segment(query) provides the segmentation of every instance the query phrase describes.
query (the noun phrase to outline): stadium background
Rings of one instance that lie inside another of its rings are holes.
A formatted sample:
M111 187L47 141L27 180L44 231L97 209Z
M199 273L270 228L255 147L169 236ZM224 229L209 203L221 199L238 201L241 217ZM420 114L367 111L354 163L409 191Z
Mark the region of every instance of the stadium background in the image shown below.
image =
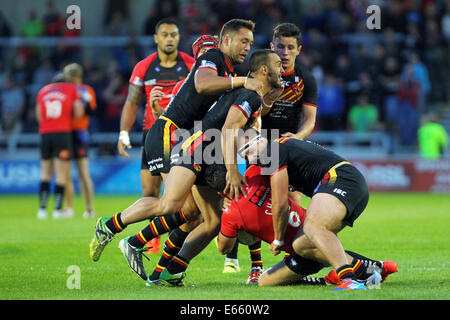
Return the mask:
M144 107L140 109L133 131L131 160L118 156L116 151L120 114L127 92L127 81L135 64L156 49L152 37L156 22L163 17L172 16L178 19L181 33L180 50L190 53L193 40L201 33L218 34L223 23L232 18L248 18L256 22L254 49L268 47L274 26L281 22L294 22L301 28L303 49L299 58L313 73L319 85L317 128L310 138L329 147L354 162L364 173L372 191L427 191L450 192L450 159L447 152L437 161L423 160L418 151L417 130L428 112L433 111L438 115L440 123L450 132L449 75L450 1L422 1L406 0L384 1L329 0L315 1L296 0L160 1L77 0L2 1L0 15L0 194L21 194L37 192L39 181L39 160L37 126L34 114L35 94L66 64L74 61L81 64L85 71L84 81L95 89L99 109L91 119L90 129L91 137L90 164L97 194L141 194L139 173L140 133ZM350 112L365 96L368 107L377 109L378 118L373 124L354 128L349 119ZM81 11L81 30L66 30L67 6L77 4ZM373 3L381 8L381 29L367 29L367 7Z

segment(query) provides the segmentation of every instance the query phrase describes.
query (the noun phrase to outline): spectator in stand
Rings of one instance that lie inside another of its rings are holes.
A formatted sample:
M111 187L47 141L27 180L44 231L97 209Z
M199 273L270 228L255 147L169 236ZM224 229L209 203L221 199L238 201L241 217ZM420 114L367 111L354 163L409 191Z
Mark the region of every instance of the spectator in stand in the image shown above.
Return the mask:
M414 52L409 55L409 62L411 63L416 81L420 83L420 87L418 105L418 110L421 114L427 112L427 108L428 96L431 90L431 84L430 80L427 66L420 60L418 53Z
M424 61L428 68L431 81L431 86L433 89L431 92L430 100L435 101L442 101L449 98L448 93L449 93L448 86L448 65L449 67L448 43L446 44L443 37L440 32L438 23L436 19L430 19L425 21L425 30L426 36L424 40L426 50L423 53Z
M434 160L441 158L447 148L448 144L448 135L444 127L440 124L439 124L437 115L434 113L429 113L424 116L422 120L422 124L418 131L418 135L419 149L421 157L425 159Z
M380 105L383 111L384 116L380 119L383 121L385 130L391 139L390 152L394 153L394 140L396 139L399 125L398 124L400 115L397 95L398 89L398 82L399 84L401 70L399 61L394 57L390 56L386 58L378 76L378 82L380 86L381 101Z
M43 21L40 20L37 15L36 11L34 9L30 10L28 16L28 20L21 26L20 31L20 35L24 37L36 37L43 36L45 32L45 27Z
M123 15L121 11L115 11L112 15L110 23L107 25L106 30L106 35L109 36L128 36L129 34L129 28L128 24Z
M7 79L5 88L1 94L1 98L0 102L1 108L1 129L2 133L7 135L20 132L22 126L21 119L22 114L24 110L25 104L25 95L21 87L17 85L12 77Z
M71 53L67 48L64 42L64 38L58 38L58 40L57 44L55 48L52 48L52 52L50 56L50 60L52 61L54 69L59 70L61 70L64 66L65 65L69 63L69 61L73 61L72 56L71 58Z
M6 85L7 81L7 80L9 76L7 72L7 70L5 70L4 63L0 58L0 92L2 92Z
M65 26L65 21L62 17L60 13L56 8L54 1L48 1L47 4L47 9L43 17L43 21L45 29L45 35L48 36L60 36L62 33L63 29Z
M316 29L322 32L325 30L323 30L324 24L324 14L320 7L319 9L319 4L315 2L311 2L308 7L308 10L305 10L305 13L303 21L303 29L302 27L303 32L307 33L310 29Z
M319 129L323 131L331 131L342 130L344 122L345 101L344 92L341 85L337 82L335 77L330 74L325 74L325 81L319 85L318 96L318 106L321 106L318 110L318 119Z
M29 88L29 92L33 95L37 94L38 91L45 85L50 83L55 74L55 70L53 68L51 61L48 59L44 59L37 69L34 72L32 76L32 82Z
M420 89L420 83L415 79L413 67L411 64L407 64L405 67L399 83L398 90L399 118L399 136L401 145L412 147L416 142L416 134L418 129L419 119L419 110L418 112Z
M102 124L102 131L109 132L120 132L120 118L123 105L127 97L128 91L128 84L123 75L117 71L117 65L118 64L114 63L115 70L111 71L111 75L108 83L103 93L103 97L105 104L103 112L101 114L103 115Z
M349 112L348 119L348 125L350 130L357 133L375 131L377 128L379 118L378 115L378 110L376 106L370 102L368 94L364 93L358 97L358 103L352 106Z
M442 33L446 39L447 43L450 43L450 3L448 2L447 2L445 15L443 15L441 19Z
M12 36L12 33L11 28L6 20L4 15L2 11L0 11L0 37L8 37Z
M20 55L16 55L13 59L12 64L10 71L10 77L12 77L14 81L14 83L20 86L24 86L31 81L31 71L29 67L29 63L31 63L31 60L27 60L26 56L22 55L18 54Z
M148 36L153 36L156 25L160 19L161 14L159 13L158 6L157 4L153 4L148 10L148 14L144 22L143 29L143 35Z

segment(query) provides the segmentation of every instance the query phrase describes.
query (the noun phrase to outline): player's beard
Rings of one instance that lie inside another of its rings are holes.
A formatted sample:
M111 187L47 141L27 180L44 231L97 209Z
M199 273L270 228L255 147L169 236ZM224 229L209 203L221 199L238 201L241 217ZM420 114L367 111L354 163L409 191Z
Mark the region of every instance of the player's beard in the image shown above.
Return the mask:
M175 52L178 49L174 46L173 45L173 49L167 50L169 49L163 48L161 50L165 55L169 55Z
M268 81L271 87L273 88L277 88L277 89L282 87L282 84L280 78L273 69L269 68L268 75Z

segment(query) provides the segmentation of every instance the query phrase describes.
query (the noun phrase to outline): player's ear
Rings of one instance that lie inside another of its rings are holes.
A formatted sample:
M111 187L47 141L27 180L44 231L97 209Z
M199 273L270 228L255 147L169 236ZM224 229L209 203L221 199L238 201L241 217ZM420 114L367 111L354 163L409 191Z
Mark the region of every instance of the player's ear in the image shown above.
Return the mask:
M275 48L275 47L273 43L274 42L270 42L270 48L273 52Z
M297 55L300 54L300 53L302 49L302 45L300 45L299 44L298 49Z
M269 71L269 67L266 65L262 65L260 71L261 69L261 72L265 75L267 75Z
M223 42L224 42L226 46L230 46L231 42L231 40L232 40L230 35L229 34L225 34L223 37Z

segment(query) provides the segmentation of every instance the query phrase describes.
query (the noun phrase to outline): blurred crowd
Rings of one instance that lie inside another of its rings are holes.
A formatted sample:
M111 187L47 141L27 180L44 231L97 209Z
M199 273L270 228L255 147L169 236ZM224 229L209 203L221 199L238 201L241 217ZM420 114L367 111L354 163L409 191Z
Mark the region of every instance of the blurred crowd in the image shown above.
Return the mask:
M178 19L181 33L180 49L190 54L192 41L199 34L217 34L224 23L233 18L245 18L253 20L256 24L254 48L268 47L271 40L273 27L281 22L293 22L302 29L302 52L299 58L313 73L319 85L318 112L318 130L381 131L387 132L399 145L414 146L417 142L417 133L421 116L439 106L449 104L450 18L450 0L326 0L316 1L282 0L163 0L142 11L148 15L138 31L131 27L130 5L132 1L109 1L102 36L124 36L130 38L126 46L108 48L100 54L85 54L87 48L65 45L63 41L52 47L26 46L17 47L12 54L4 48L0 49L0 103L2 132L37 132L34 114L34 102L37 91L51 79L53 75L67 63L78 62L84 67L84 82L96 89L98 109L91 122L91 132L118 132L121 109L127 95L128 79L135 64L155 49L155 47L144 48L138 44L137 37L153 35L155 25L160 18L172 16ZM67 30L65 26L65 13L57 10L53 1L49 1L42 12L31 11L27 22L14 31L7 18L0 13L0 37L22 36L28 38L43 36L78 37L83 35L83 30ZM381 28L370 30L366 24L368 16L366 9L373 3L381 8ZM135 128L140 131L140 122Z

